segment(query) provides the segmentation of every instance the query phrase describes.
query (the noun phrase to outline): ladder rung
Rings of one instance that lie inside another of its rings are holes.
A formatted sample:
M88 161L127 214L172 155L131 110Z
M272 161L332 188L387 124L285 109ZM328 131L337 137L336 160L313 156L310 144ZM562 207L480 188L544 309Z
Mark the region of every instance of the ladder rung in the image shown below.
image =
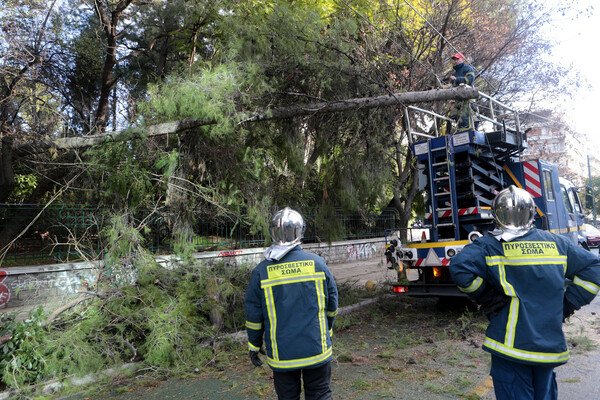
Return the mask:
M450 179L449 178L449 176L442 176L444 177L434 178L435 183L436 182L446 180Z
M445 192L441 193L436 193L435 196L448 196L452 193L448 192Z
M455 226L454 225L453 223L440 223L436 225L439 227L451 226Z
M436 210L441 211L449 211L453 209L449 207L450 208L439 208Z
M443 161L443 162L434 163L433 162L432 167L436 167L442 165L447 165L447 161Z

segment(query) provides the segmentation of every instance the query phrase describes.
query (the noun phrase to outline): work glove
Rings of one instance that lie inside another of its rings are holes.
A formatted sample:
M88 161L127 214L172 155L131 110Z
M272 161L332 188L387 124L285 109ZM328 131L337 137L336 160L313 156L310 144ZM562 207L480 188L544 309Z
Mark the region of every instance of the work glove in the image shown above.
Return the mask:
M576 310L576 307L565 297L563 301L563 323L567 319L572 315L573 315Z
M500 310L506 306L510 302L511 298L505 294L499 291L492 286L487 283L485 291L475 300L479 303L489 319L492 316L496 316Z
M265 350L261 348L259 351L255 351L251 350L249 352L249 356L252 363L255 367L259 367L263 364L258 354L259 352L264 355L266 354Z

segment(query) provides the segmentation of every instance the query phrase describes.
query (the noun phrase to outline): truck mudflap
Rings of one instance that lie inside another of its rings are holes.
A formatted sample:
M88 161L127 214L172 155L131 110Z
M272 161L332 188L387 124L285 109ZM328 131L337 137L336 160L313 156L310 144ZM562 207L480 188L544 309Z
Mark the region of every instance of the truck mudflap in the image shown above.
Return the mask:
M430 284L408 283L393 283L393 292L396 293L413 297L468 297L464 293L460 292L456 285L452 284Z

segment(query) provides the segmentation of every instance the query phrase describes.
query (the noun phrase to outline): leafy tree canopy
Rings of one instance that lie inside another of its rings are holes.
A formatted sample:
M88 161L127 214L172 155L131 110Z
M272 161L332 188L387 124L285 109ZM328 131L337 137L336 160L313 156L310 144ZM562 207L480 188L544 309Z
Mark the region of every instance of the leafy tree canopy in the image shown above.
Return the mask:
M526 93L541 93L564 88L557 65L545 63L542 58L552 44L536 33L555 11L534 0L454 0L376 1L312 0L288 2L250 1L147 1L69 0L60 7L53 2L8 2L1 20L3 36L0 43L5 59L1 69L5 92L0 108L0 125L12 139L84 135L108 129L134 128L132 139L121 145L104 145L82 154L55 152L28 163L25 172L35 174L37 183L60 163L67 172L47 188L65 183L75 176L83 191L73 192L69 199L90 202L125 201L128 205L177 204L187 221L193 208L221 213L238 211L264 219L273 206L332 207L354 212L368 212L391 204L399 211L402 224L410 220L412 204L418 198L411 154L406 142L405 115L401 106L246 123L243 115L265 109L439 87L451 71L449 56L461 50L478 72L477 87L506 101ZM176 137L144 138L144 126L186 118L213 120L213 125L184 132ZM33 190L28 202L41 201L44 190ZM15 180L5 171L7 194L15 187ZM443 113L445 104L422 105ZM76 168L66 166L77 159L83 161ZM135 175L139 184L125 184ZM34 29L25 30L24 20Z

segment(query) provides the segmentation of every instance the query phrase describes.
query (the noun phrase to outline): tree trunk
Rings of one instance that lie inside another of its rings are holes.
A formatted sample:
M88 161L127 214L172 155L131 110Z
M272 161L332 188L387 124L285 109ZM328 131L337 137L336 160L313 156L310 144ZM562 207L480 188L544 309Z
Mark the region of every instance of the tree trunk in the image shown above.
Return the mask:
M11 136L6 136L1 138L0 147L0 203L5 203L15 186L14 174L12 164L12 148L13 140Z
M196 149L196 145L199 141L198 134L194 131L187 131L180 140L178 164L172 175L168 177L166 202L171 212L171 217L169 221L172 237L176 239L177 243L183 251L181 255L186 256L188 252L196 251L193 247L194 232L193 213L189 194L193 192L193 188L188 178L191 172L190 165L197 164L195 159Z
M447 89L438 89L426 91L400 93L376 97L362 98L290 106L254 112L241 122L254 122L303 116L325 113L348 111L398 105L405 105L435 101L476 99L480 96L478 90L471 87L466 86ZM107 140L118 140L123 131L117 131L81 137L60 138L41 141L15 147L14 154L20 157L43 152L50 148L63 149L84 148L99 144ZM144 129L144 133L147 137L173 134L179 134L185 131L196 127L216 124L216 120L193 120L185 119L151 126ZM122 140L132 140L131 136L125 135ZM244 113L237 114L240 119L246 114Z
M100 20L106 35L107 47L104 65L102 71L100 96L96 112L94 123L94 129L99 132L104 132L106 126L108 109L111 91L115 83L113 80L113 70L117 62L116 57L117 40L118 36L117 29L120 17L123 11L131 4L133 0L121 0L114 4L107 2L106 6L101 0L95 0L95 10Z
M159 57L157 62L156 71L157 75L160 76L161 80L164 80L166 76L165 69L166 68L169 46L169 36L165 37L159 52Z

